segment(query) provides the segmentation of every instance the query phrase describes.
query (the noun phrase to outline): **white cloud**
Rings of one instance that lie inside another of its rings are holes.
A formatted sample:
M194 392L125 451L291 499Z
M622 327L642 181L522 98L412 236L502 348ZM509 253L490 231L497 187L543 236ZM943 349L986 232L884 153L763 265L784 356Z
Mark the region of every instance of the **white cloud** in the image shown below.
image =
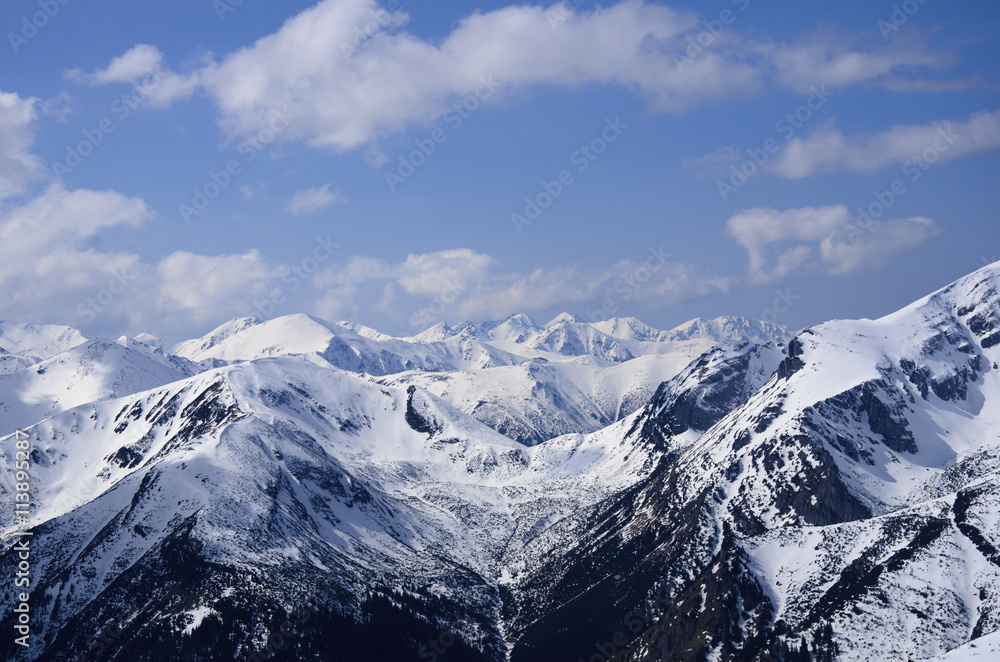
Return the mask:
M465 288L484 277L490 268L496 265L496 261L490 256L467 249L454 249L429 253L409 255L404 263L399 266L397 279L400 286L410 294L437 295L451 287Z
M646 91L664 109L678 109L694 98L715 98L744 87L742 68L720 70L716 76L680 75L661 45L695 24L693 19L666 8L631 1L589 14L578 13L554 32L541 7L515 6L467 17L441 43L426 42L396 28L408 19L402 14L349 58L344 52L354 45L356 29L372 19L378 6L370 0L325 1L289 20L279 31L224 58L219 64L203 71L203 84L220 108L223 127L232 135L254 130L273 107L289 108L297 118L288 135L338 150L349 149L442 115L456 99L475 93L492 103L507 91L492 89L515 82L571 87L593 81L622 84ZM699 71L711 69L714 57L709 55L697 64Z
M842 169L860 173L871 173L890 163L903 163L917 158L925 164L941 161L945 161L1000 148L1000 110L974 113L965 121L940 121L925 125L896 125L883 132L848 136L829 125L803 138L793 138L777 157L774 168L776 174L788 178L801 178L820 172Z
M744 211L730 218L727 223L727 232L747 250L749 258L749 274L753 280L769 280L776 276L781 277L782 273L772 274L767 271L769 247L773 244L791 241L804 242L815 242L831 234L849 222L850 217L845 207L833 206L816 208L809 207L779 211L768 208L755 208ZM783 264L787 267L790 263L791 256L785 256Z
M90 332L117 332L153 327L159 332L173 333L203 330L203 321L217 321L252 311L252 299L265 293L286 273L283 267L270 265L254 250L242 255L207 256L177 251L153 265L127 250L99 249L104 242L91 241L94 237L107 236L140 228L155 217L144 201L114 191L68 190L59 182L50 182L45 189L18 203L0 205L0 292L0 318L39 322L56 322L83 327ZM23 100L13 94L0 94L0 190L4 196L21 192L36 160L30 152L34 100Z
M695 170L700 177L721 178L727 175L730 167L740 162L744 157L742 152L738 146L734 144L713 151L700 157L688 158L683 163L684 167Z
M750 209L733 216L727 223L727 233L746 249L749 257L748 278L757 283L776 281L802 268L819 268L836 275L880 267L899 255L914 250L940 231L933 220L921 217L880 221L856 221L844 205L791 209L783 211L767 208Z
M553 29L551 10L540 6L516 5L466 16L444 39L428 41L404 31L408 16L383 10L374 0L324 0L286 21L279 30L185 75L169 73L157 88L155 102L163 105L198 88L215 100L223 129L230 137L256 132L274 110L282 109L296 118L282 137L339 151L353 149L416 125L432 122L468 95L478 95L481 103L497 103L517 85L575 88L592 83L624 86L644 95L656 111L675 112L758 92L769 82L799 90L824 83L835 87L876 82L905 67L942 65L941 57L918 49L887 47L872 53L849 50L839 39L827 38L792 44L750 42L731 29L713 37L709 46L692 58L685 56L690 41L706 29L696 15L637 0L626 0L605 8L560 13L560 23ZM78 76L93 82L127 81L145 66L162 66L162 55L154 47L139 45L96 73ZM377 148L365 154L370 163L385 163Z
M288 202L285 208L288 213L294 215L302 215L311 213L336 203L341 203L345 201L342 195L335 191L330 191L330 183L322 186L297 191Z
M250 302L269 293L284 272L283 268L271 265L255 249L239 255L205 256L182 251L175 252L159 262L156 268L158 277L157 288L162 309L166 311L178 311L200 323L235 317L250 311Z
M369 148L365 150L363 157L367 165L375 170L379 168L389 161L389 157L384 152L377 144L372 144Z
M62 91L54 97L41 101L40 108L43 114L49 116L56 118L57 121L61 122L65 121L74 111L74 107L73 98L66 91Z
M68 70L65 75L71 79L95 85L114 83L131 83L139 79L150 75L161 68L163 63L163 54L154 46L143 44L138 44L122 55L114 58L106 68L86 74L77 69Z
M178 250L152 265L130 251L100 250L86 239L95 235L121 232L144 225L154 217L143 201L111 191L66 190L59 184L52 184L42 193L22 205L0 214L0 289L6 293L0 304L0 318L70 324L100 333L147 329L169 334L201 331L207 322L217 322L253 312L252 301L265 297L287 271L282 267L268 264L255 250L241 255L205 256Z
M150 212L142 202L110 191L67 191L54 183L40 195L26 203L0 214L0 289L6 293L0 305L0 317L12 317L29 321L51 321L74 322L67 314L76 315L78 305L107 285L113 278L121 278L127 284L144 277L142 266L137 256L123 252L111 253L82 248L83 239L98 231L138 226L150 217Z
M154 45L138 44L124 54L113 59L107 68L84 74L80 69L69 69L64 73L68 79L90 85L104 85L114 83L134 84L133 95L155 107L166 107L174 101L189 97L198 86L199 72L183 75L172 72L164 66L164 55Z
M898 255L916 249L941 231L932 219L921 217L914 217L873 223L868 231L863 231L849 241L846 234L823 238L820 246L822 260L831 274L842 274L867 269L879 268Z
M20 193L29 182L40 177L43 170L40 160L30 150L33 140L32 124L36 115L34 105L36 100L32 98L24 99L14 93L0 93L0 200L8 196Z
M630 301L654 308L699 296L726 291L732 284L732 279L714 277L695 267L658 259L621 261L611 266L584 269L577 266L539 268L525 272L504 270L498 260L486 254L463 248L407 256L406 260L396 263L358 256L320 271L313 283L324 293L313 308L317 315L333 318L378 311L388 315L398 324L408 324L413 331L445 318L451 321L500 318L516 312L535 312L553 307L589 303L597 307L609 297L621 306ZM434 315L425 314L429 306Z
M939 54L910 47L898 48L886 47L870 52L852 50L843 35L817 34L793 44L768 43L761 46L760 50L768 56L777 72L778 80L788 87L801 93L807 93L813 87L826 86L833 89L839 89L862 83L880 86L887 84L899 84L899 78L889 78L891 73L901 68L924 67L942 67L949 63L949 59Z

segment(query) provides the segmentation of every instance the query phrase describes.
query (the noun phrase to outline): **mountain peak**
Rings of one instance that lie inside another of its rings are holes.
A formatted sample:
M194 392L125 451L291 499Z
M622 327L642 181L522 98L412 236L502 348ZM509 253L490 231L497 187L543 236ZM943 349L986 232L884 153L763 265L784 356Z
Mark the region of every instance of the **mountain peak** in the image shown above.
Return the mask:
M441 321L418 334L412 337L416 340L423 342L436 342L455 335L455 331L445 322Z
M704 339L716 342L773 342L784 343L792 336L790 330L783 326L770 322L738 316L723 316L712 319L700 317L688 321L664 333L662 339L670 341L683 341L697 339Z
M544 327L549 328L562 324L570 323L583 324L588 323L583 319L569 313L563 312L548 322Z
M253 326L264 324L263 320L255 316L248 316L231 320L220 325L204 336L179 343L173 348L173 353L186 358L191 358L212 348L231 337Z
M663 340L665 332L654 328L633 317L620 317L592 323L593 327L610 336L625 340L632 340L644 342L657 342Z

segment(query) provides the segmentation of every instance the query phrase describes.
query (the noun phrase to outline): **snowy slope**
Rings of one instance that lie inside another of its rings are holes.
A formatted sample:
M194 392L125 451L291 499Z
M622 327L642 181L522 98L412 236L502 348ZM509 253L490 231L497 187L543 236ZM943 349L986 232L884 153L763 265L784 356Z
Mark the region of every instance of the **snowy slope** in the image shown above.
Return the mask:
M465 624L449 623L471 644L499 651L497 582L502 551L518 538L534 535L538 521L603 499L615 488L638 481L650 469L646 455L623 447L616 436L577 440L547 449L536 463L533 452L416 388L388 389L301 356L281 356L220 368L126 397L85 404L31 426L37 547L54 550L39 562L37 582L55 616L38 627L47 645L69 620L100 623L106 610L116 610L121 629L149 618L164 628L183 614L227 613L226 594L257 595L261 604L279 605L320 585L330 587L325 607L347 614L362 614L372 587L413 586L418 613L432 614L441 602L469 613ZM157 565L182 539L188 552L229 573L198 586L199 604L164 604L151 616L135 588L156 576L155 584L189 583L181 568ZM253 618L241 623L243 642L260 635L261 622ZM14 492L13 473L4 458L0 495ZM12 524L12 498L0 503L0 521Z
M667 331L659 330L649 326L634 317L614 318L594 323L593 327L610 336L623 340L652 343L679 342L693 340L709 340L715 343L729 342L778 343L785 343L792 335L787 328L769 322L741 317L721 317L713 319L696 318Z
M420 386L511 438L530 445L564 434L594 432L644 406L656 388L716 342L695 336L681 341L619 341L564 313L543 327L524 315L515 315L503 321L465 324L452 328L442 322L411 338L395 338L363 326L346 322L331 324L307 315L292 315L265 322L239 320L219 328L204 339L180 344L179 353L208 367L271 356L305 354L324 364L380 377L381 383ZM623 343L631 343L637 352L634 356Z
M23 324L0 321L0 375L11 373L29 366L86 342L87 338L77 330L70 327L55 325Z
M667 660L792 660L806 644L819 661L948 659L991 650L1000 620L1000 266L996 264L879 320L829 321L786 339L784 330L735 318L697 320L665 333L628 318L592 325L563 314L544 326L523 315L496 322L434 327L412 338L395 338L351 323L331 324L306 315L234 322L167 355L156 340L92 341L0 380L0 400L31 434L36 556L33 576L43 660L80 659L109 623L122 631L107 652L115 659L151 661L175 649L182 658L248 659L303 600L317 600L316 621L285 642L277 659L411 659L428 659L427 642L450 640L442 659L525 662L559 659ZM0 520L12 531L14 478L8 452L0 460ZM0 552L2 572L12 573L18 557L9 547Z
M698 360L639 415L640 434L666 453L665 460L625 498L598 504L530 544L510 599L515 616L510 627L525 647L518 660L558 654L586 658L594 623L603 623L608 636L626 625L627 613L645 615L647 628L626 646L615 645L616 660L685 659L742 659L747 650L772 650L779 660L782 641L807 642L827 653L838 646L840 660L904 660L935 656L1000 627L998 496L1000 492L1000 354L1000 265L993 265L880 320L836 321L805 330L790 343L776 373L741 403L735 385L753 392L765 370L751 370L757 378L725 379L730 360L722 350ZM701 435L696 421L706 413L723 416ZM824 628L833 626L834 641L823 640ZM701 361L717 369L699 376ZM690 377L692 389L676 387Z
M102 339L91 340L14 373L0 376L0 429L9 430L24 427L58 413L83 404L134 393L182 379L198 371L198 367L183 359L163 354L140 343L122 338L118 342Z
M231 337L249 328L264 323L257 317L245 317L232 320L221 325L203 337L182 342L173 347L172 354L194 360L202 360L197 358Z
M929 658L929 662L992 662L1000 658L1000 631L998 631L974 640L943 655Z
M374 375L384 375L413 369L436 371L516 364L522 359L478 342L474 337L453 336L439 342L416 342L386 337L371 338L369 333L362 335L344 326L327 322L305 314L294 314L248 326L219 340L188 341L177 348L178 354L197 362L215 360L228 363L248 361L264 357L301 354L309 355L326 364L353 372L363 372Z
M735 342L749 341L755 343L786 342L790 336L788 329L770 322L739 317L721 317L713 319L696 318L661 334L658 339L662 341L679 341L697 338L708 339L718 342L728 341Z
M681 350L670 354L641 356L624 363L609 363L586 355L571 361L551 362L540 358L528 360L516 366L503 366L479 370L466 370L435 373L412 371L380 378L379 383L398 386L414 384L432 393L512 439L528 445L533 445L564 434L594 432L627 416L645 405L660 384L674 376L694 358Z

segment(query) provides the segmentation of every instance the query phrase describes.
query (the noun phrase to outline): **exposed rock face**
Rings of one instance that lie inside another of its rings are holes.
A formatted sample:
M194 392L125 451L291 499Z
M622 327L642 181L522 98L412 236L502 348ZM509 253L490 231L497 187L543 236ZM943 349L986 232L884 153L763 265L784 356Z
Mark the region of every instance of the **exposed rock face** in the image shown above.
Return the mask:
M661 384L647 405L598 430L555 437L531 446L504 436L415 383L347 373L337 365L381 371L417 366L439 377L457 365L524 377L534 398L579 417L586 399L552 378L547 358L506 364L512 355L482 342L552 340L556 349L613 352L659 336L635 322L607 324L607 333L564 315L542 327L524 318L478 327L432 329L421 339L397 340L367 328L332 325L301 315L278 326L304 333L273 340L262 323L237 322L191 349L208 354L198 366L155 354L152 343L118 352L99 340L79 346L78 355L142 358L144 380L181 371L182 377L127 394L95 388L96 400L58 411L28 427L38 521L32 538L36 660L94 659L442 660L537 662L554 660L683 661L926 660L1000 630L1000 393L997 267L979 271L884 319L822 323L782 343L727 342L710 348ZM13 521L11 466L2 464L0 520ZM13 576L21 557L10 546L0 551L0 572ZM588 354L572 368L587 376L594 362L628 366ZM0 586L0 600L15 602L10 583ZM4 612L0 628L12 628L13 615Z

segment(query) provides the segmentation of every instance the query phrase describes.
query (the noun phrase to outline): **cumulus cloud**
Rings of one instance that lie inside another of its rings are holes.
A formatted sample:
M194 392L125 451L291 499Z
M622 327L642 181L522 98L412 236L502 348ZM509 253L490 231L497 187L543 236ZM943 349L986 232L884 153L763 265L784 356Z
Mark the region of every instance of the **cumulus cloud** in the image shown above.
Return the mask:
M628 289L625 298L666 303L719 290L727 285L690 266L671 263L661 249L647 259L581 269L574 266L518 271L505 270L495 257L467 248L411 254L396 262L364 256L338 257L331 239L319 240L298 264L276 264L254 249L238 254L207 255L181 250L151 261L124 249L105 248L96 238L138 230L156 218L144 201L113 191L67 189L57 180L21 202L0 204L0 289L8 294L0 302L0 318L73 324L93 333L149 330L178 338L241 315L291 312L311 308L324 316L379 312L405 325L407 311L417 311L435 301L447 301L452 319L479 319L622 295L614 290ZM36 160L30 151L34 101L0 93L0 127L7 139L0 146L0 178L5 194L21 193L26 183L25 169ZM303 213L340 200L328 185L297 193L290 208ZM126 72L138 70L123 65L118 68Z
M153 46L144 44L138 44L122 55L114 58L106 68L87 74L78 69L71 69L66 72L67 78L90 84L97 85L112 83L130 83L152 73L162 67L163 61L163 56L159 49Z
M229 317L234 317L248 310L250 299L255 299L267 294L285 272L283 268L269 264L256 249L243 254L235 255L208 256L179 251L166 257L158 263L156 270L158 277L157 290L164 310L180 312L202 323Z
M113 59L107 67L90 73L85 73L78 69L70 69L65 72L66 78L88 85L103 85L115 83L136 85L135 94L154 107L166 107L176 100L187 98L192 95L197 88L199 79L199 71L184 75L172 72L165 66L163 53L153 45L138 44L124 54Z
M0 318L70 324L100 333L143 328L169 333L200 331L207 324L254 312L253 300L264 299L288 271L286 267L270 264L254 250L240 255L201 255L183 251L174 252L153 264L128 251L100 249L86 240L100 233L118 232L142 226L154 217L144 201L112 191L66 190L59 184L51 184L46 190L24 204L0 213L0 289L6 293L0 304Z
M752 94L772 83L798 90L822 84L838 87L887 79L900 69L943 65L942 57L913 48L882 47L876 53L848 49L841 38L814 39L794 44L752 42L727 29L692 58L685 51L705 27L696 15L640 0L626 0L605 8L559 12L558 26L552 23L553 7L514 5L467 16L443 39L430 41L406 32L407 14L385 10L374 0L324 0L286 21L280 29L248 46L202 64L186 75L168 73L155 98L161 105L199 89L216 101L223 130L231 136L255 133L275 109L285 110L297 118L282 137L338 151L353 149L419 124L432 122L467 95L478 95L482 103L500 102L516 86L552 86L571 89L592 83L623 86L642 94L656 111L678 112L714 102ZM144 67L162 67L162 54L153 47L140 44L99 72L74 75L88 82L131 82ZM370 163L385 162L377 148L365 154Z
M138 226L150 217L150 212L143 202L108 191L67 191L55 183L41 194L24 204L0 213L0 287L5 293L0 309L0 316L43 321L52 320L54 315L61 314L64 323L66 311L75 311L88 295L95 293L115 278L128 282L143 277L141 264L137 256L122 252L98 252L81 246L83 239L99 230Z
M793 179L806 177L821 172L836 170L846 170L859 173L873 172L888 164L916 160L921 162L913 167L920 167L924 164L955 159L1000 148L1000 110L976 112L964 121L939 121L924 125L896 125L883 132L849 136L829 125L805 137L794 137L779 154L773 170L780 176Z
M868 269L881 267L898 255L915 249L924 244L927 240L941 231L932 219L921 217L906 218L873 223L867 232L863 231L850 241L846 235L836 235L824 238L820 244L821 259L831 274L841 274Z
M821 269L835 275L870 269L877 269L899 255L916 249L941 230L932 219L917 217L879 221L856 222L845 206L809 207L780 211L769 208L749 209L731 217L727 223L727 233L748 251L748 279L758 283L775 281L803 268Z
M466 249L455 249L422 254L411 254L398 268L398 282L401 287L411 294L435 295L450 287L464 288L483 278L490 268L497 263L491 256Z
M35 99L31 98L25 99L14 93L0 93L0 200L8 196L19 193L24 189L25 185L41 176L43 170L40 160L30 151L33 140L32 124L36 116Z
M311 213L337 203L343 203L345 200L339 192L330 191L330 183L322 186L297 191L286 204L285 208L288 213L294 215L303 215Z
M621 306L631 301L653 308L717 292L724 292L734 283L733 279L715 277L696 267L669 261L662 252L651 251L647 260L623 260L613 265L584 268L577 266L560 266L523 271L505 270L500 262L491 256L466 248L410 255L398 263L356 256L341 264L330 266L317 274L314 283L324 293L313 310L320 316L333 317L375 309L395 317L396 322L417 330L445 318L451 321L501 318L516 312L537 312L556 306L592 305L598 308L609 298Z
M0 93L0 203L0 264L0 318L39 322L56 322L80 326L93 333L152 327L169 332L201 330L201 322L250 313L253 297L264 294L285 275L287 268L268 264L258 253L212 256L176 252L153 264L126 250L102 249L95 237L134 230L148 224L155 216L144 201L117 192L84 189L68 190L58 181L21 201L12 202L10 195L22 192L36 161L30 151L34 100L23 100L15 95Z

